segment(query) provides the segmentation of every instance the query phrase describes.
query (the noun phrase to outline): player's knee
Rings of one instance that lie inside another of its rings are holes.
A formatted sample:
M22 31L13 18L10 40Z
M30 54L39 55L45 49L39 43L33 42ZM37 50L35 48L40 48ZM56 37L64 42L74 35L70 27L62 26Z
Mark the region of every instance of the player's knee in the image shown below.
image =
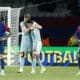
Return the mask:
M24 57L25 53L24 55L24 52L21 52L20 55L20 57Z
M37 61L39 57L37 54L36 57Z
M33 53L32 58L36 58L36 54L34 54Z
M35 53L33 57L37 59L38 59L38 55L36 54Z

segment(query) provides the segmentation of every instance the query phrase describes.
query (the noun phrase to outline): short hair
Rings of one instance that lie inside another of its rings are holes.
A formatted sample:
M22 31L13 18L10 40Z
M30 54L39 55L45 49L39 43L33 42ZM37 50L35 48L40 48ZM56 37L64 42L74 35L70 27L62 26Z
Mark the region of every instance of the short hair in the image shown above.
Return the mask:
M29 23L33 24L33 19L32 21L31 19L26 22Z
M24 18L31 18L31 15L27 13L27 14L24 15Z

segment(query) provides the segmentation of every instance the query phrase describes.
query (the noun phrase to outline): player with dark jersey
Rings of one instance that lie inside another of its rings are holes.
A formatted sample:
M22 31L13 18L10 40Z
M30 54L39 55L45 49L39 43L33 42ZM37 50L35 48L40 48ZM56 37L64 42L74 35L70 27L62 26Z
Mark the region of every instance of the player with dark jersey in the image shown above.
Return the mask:
M75 36L78 41L79 48L78 49L78 61L79 71L77 75L80 75L80 27L79 25L76 31Z
M4 25L4 23L0 21L0 57L1 69L0 75L5 75L4 70L5 66L4 61L4 56L3 58L4 52L4 40L8 39L7 38L7 36L5 36L5 32L7 32L8 33L10 29L9 30L8 26Z

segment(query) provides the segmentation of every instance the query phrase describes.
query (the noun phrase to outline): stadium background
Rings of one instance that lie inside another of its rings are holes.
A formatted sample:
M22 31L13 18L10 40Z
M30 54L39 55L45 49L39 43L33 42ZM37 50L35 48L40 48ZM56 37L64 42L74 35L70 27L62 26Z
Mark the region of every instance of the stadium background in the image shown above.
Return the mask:
M28 1L24 0L23 1L19 0L10 0L4 1L6 0L0 0L0 6L2 7L6 7L8 6L14 8L24 7L24 9L22 9L20 13L19 22L23 20L23 15L26 13L30 13L32 17L32 19L33 19L39 23L43 26L43 29L41 31L41 35L43 43L43 47L44 46L42 51L44 51L44 48L47 52L47 50L49 51L51 51L47 49L52 49L52 51L61 51L62 54L62 58L64 55L63 55L66 51L70 51L70 54L72 54L71 58L72 56L73 58L74 52L75 50L77 55L77 47L78 44L74 45L74 46L70 47L71 45L70 38L74 35L77 28L80 23L80 0L26 0ZM19 35L19 43L18 43L20 47L20 45L21 35L20 37ZM76 54L75 56L75 60L77 60L77 56ZM66 64L69 60L66 60L65 64ZM68 59L70 58L70 55L68 55ZM76 62L77 63L71 64L75 65L78 63ZM19 26L19 32L21 31ZM60 62L61 64L59 65L62 65L62 61ZM13 51L13 55L15 52L16 51ZM63 49L63 47L65 51L62 51ZM46 58L45 60L47 61L48 59ZM56 64L52 64L50 65L54 65ZM50 55L48 58L50 57L51 59ZM25 64L27 62L26 60ZM53 57L52 54L51 56ZM44 58L46 57L45 55ZM47 62L46 65L48 64ZM75 45L76 47L74 47ZM15 64L15 61L14 62Z

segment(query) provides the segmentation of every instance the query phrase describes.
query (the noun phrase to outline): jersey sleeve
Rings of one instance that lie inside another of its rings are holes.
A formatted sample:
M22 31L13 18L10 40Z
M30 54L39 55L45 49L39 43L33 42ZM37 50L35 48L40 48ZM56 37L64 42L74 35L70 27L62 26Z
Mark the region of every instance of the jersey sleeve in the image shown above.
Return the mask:
M6 31L10 32L10 29L6 24L2 24L4 25L4 31Z
M25 26L23 22L21 22L20 25L21 28Z
M25 27L25 26L24 22L21 22L20 25L21 30L23 31L23 27Z

